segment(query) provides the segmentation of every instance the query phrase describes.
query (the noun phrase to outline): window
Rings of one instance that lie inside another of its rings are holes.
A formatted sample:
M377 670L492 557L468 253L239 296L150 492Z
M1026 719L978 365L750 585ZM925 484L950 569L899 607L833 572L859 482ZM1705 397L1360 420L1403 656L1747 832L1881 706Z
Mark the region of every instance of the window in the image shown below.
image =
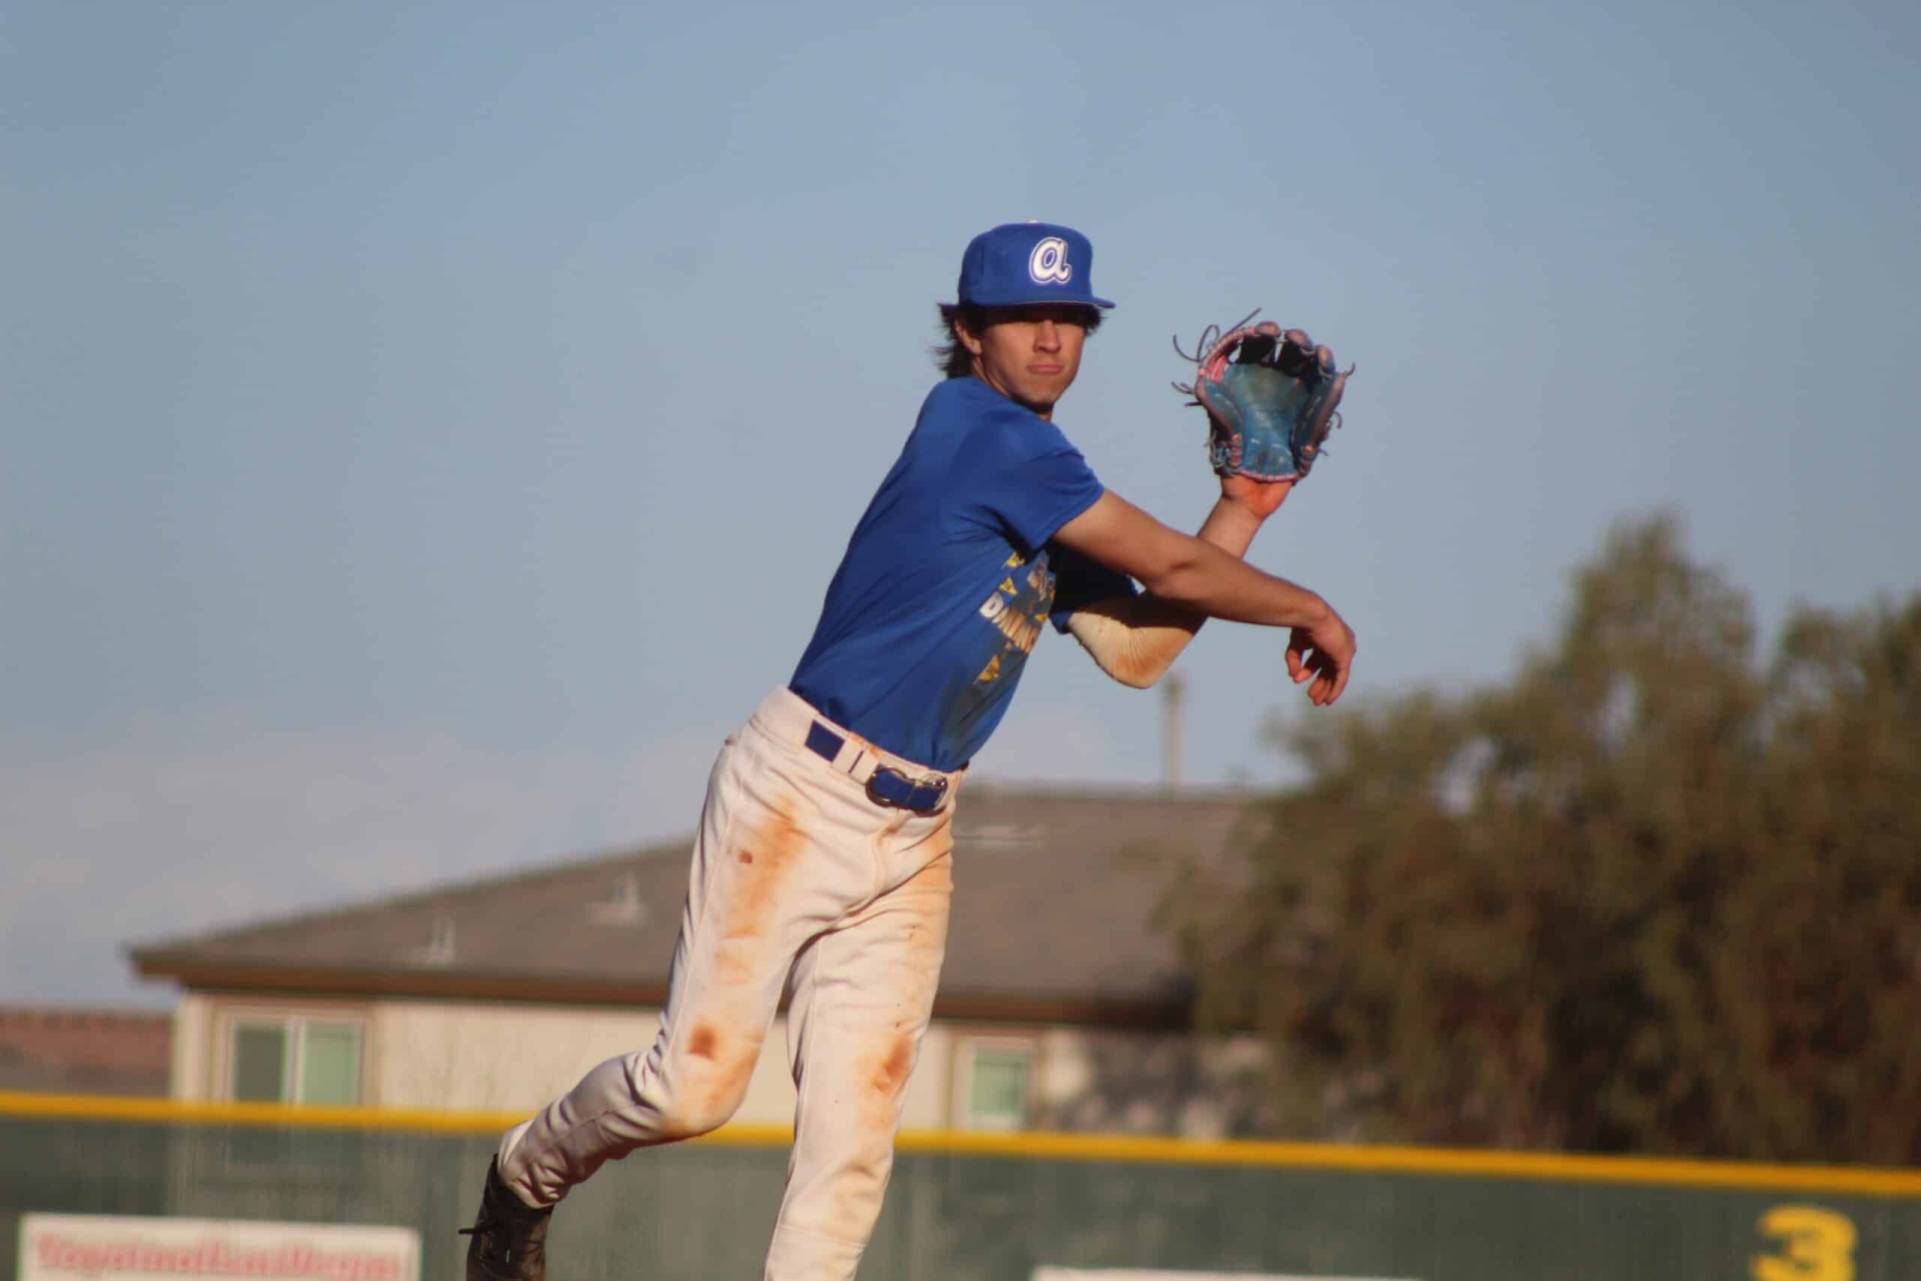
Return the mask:
M283 1102L323 1105L353 1105L360 1102L361 1051L362 1029L358 1023L296 1016L276 1019L250 1017L237 1019L231 1025L229 1068L229 1096L236 1101Z
M1010 1131L1024 1128L1027 1122L1034 1053L1031 1044L1019 1041L974 1041L967 1046L962 1086L962 1125L965 1129Z

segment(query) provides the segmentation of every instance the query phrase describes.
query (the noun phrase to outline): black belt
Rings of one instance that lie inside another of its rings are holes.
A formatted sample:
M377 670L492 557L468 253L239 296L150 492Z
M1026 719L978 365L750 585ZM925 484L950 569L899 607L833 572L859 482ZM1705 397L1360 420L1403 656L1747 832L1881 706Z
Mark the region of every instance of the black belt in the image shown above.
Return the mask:
M878 804L923 815L936 814L943 805L948 788L948 779L940 776L912 777L890 766L877 765L864 784L868 798ZM846 743L846 738L816 720L806 735L805 747L833 765Z

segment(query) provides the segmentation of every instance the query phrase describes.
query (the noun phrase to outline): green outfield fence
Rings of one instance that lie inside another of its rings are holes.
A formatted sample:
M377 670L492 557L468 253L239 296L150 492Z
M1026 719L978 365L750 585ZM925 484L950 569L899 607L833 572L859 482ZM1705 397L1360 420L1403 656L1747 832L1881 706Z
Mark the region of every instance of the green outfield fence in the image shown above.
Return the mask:
M1208 1143L1101 1136L904 1134L886 1209L860 1275L866 1281L1029 1281L1040 1266L1432 1281L1916 1281L1921 1278L1921 1172L1275 1143ZM0 1094L0 1281L15 1281L19 1216L30 1211L399 1225L419 1230L425 1281L455 1281L477 1190L504 1117ZM707 1281L756 1278L783 1179L786 1135L744 1127L612 1164L569 1198L553 1228L549 1274L557 1281Z

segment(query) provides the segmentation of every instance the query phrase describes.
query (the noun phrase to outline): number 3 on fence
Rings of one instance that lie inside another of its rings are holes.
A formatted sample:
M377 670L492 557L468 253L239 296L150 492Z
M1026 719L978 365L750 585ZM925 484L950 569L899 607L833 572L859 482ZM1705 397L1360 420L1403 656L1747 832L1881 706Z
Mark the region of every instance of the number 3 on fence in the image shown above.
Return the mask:
M1776 1253L1754 1256L1750 1274L1752 1281L1854 1281L1853 1251L1858 1237L1854 1224L1844 1215L1817 1207L1801 1205L1782 1205L1769 1210L1759 1221L1759 1230L1766 1236L1779 1239Z

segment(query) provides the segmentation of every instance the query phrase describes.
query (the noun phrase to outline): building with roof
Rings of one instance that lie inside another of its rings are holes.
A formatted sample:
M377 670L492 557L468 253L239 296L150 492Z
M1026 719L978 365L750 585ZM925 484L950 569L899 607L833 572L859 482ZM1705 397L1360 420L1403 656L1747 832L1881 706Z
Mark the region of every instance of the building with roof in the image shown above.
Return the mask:
M259 1100L514 1112L535 1109L602 1059L652 1043L687 885L689 841L674 841L390 899L141 946L131 952L140 975L178 983L170 1092L182 1100ZM907 1127L925 1129L1098 1129L1210 1136L1247 1131L1259 1109L1260 1048L1244 1041L1198 1040L1189 1031L1189 984L1171 940L1152 926L1155 908L1184 865L1223 858L1249 797L1245 793L1104 789L1020 789L976 785L956 816L956 893L940 996L905 1103ZM737 1121L788 1123L794 1104L782 1033L770 1038Z

